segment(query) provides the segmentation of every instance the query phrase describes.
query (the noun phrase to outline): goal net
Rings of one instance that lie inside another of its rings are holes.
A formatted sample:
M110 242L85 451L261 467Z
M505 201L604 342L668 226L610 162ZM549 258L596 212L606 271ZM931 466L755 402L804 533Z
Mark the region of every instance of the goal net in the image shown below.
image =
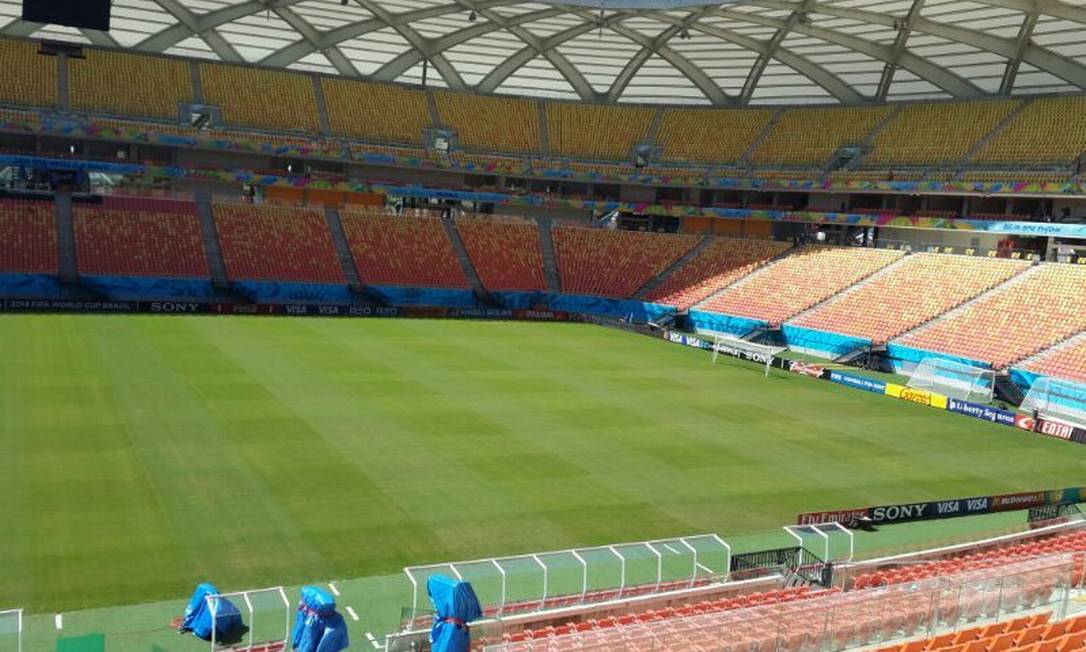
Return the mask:
M926 357L917 365L907 384L911 388L936 392L960 400L988 402L994 397L995 371L939 357Z
M266 647L285 646L290 637L293 609L282 586L205 596L212 619L210 642L213 651L224 645L252 651L255 647ZM238 625L232 625L240 614Z
M1040 377L1033 383L1020 406L1021 410L1031 413L1035 411L1040 415L1086 428L1086 385L1051 377Z
M21 609L13 609L9 610L0 610L0 651L5 652L21 652L22 648L23 616Z
M714 336L711 359L714 364L721 355L747 360L764 365L765 373L767 377L773 361L777 355L788 347L758 344L731 336L718 334Z

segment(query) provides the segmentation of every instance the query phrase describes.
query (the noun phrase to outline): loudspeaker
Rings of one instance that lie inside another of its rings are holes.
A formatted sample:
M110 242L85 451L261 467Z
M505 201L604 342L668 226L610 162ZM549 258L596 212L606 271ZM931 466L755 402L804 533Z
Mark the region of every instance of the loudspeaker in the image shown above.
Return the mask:
M108 31L110 27L111 0L23 0L22 19L26 21L63 25L78 28L86 28L104 31Z

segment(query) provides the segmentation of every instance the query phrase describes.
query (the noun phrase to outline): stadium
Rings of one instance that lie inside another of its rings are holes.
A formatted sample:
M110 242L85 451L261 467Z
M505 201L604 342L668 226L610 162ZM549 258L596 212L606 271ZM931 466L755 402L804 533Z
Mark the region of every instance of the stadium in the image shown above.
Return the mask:
M1086 165L1086 2L1079 0L0 0L0 652L378 651L593 652L1077 652L1086 650Z

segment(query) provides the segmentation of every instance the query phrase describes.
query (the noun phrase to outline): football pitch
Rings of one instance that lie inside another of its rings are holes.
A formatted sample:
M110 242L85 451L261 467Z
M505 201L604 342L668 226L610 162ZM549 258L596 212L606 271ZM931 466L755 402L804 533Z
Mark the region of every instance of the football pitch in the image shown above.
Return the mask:
M228 589L396 573L405 565L709 532L727 535L780 529L802 511L1081 485L1086 448L778 371L765 380L761 366L731 360L711 366L708 354L646 337L589 325L415 320L32 315L0 317L0 604L47 612L176 598L204 579Z

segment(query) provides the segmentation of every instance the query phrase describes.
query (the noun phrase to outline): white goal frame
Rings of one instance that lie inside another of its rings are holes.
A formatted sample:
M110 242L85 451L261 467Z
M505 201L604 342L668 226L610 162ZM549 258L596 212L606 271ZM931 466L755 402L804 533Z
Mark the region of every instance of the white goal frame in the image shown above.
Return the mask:
M996 373L994 369L979 367L937 356L929 356L923 358L915 367L906 384L910 388L940 393L959 400L989 402L993 401ZM927 375L921 378L920 372L927 369L933 370ZM957 376L961 380L951 380L952 375ZM941 376L936 371L944 371Z
M23 632L23 610L19 608L15 609L0 610L0 623L6 620L13 620L15 625L14 632L16 639L16 652L21 652L22 648ZM5 630L0 625L0 634Z
M751 356L750 361L764 363L764 376L768 378L772 363L777 354L787 349L787 347L758 344L732 336L717 333L713 335L711 363L716 364L722 348L726 347L748 352Z
M1060 421L1082 428L1086 428L1086 385L1069 380L1047 376L1043 376L1036 379L1025 395L1019 409L1027 413L1035 412L1040 416Z
M212 652L217 650L217 609L218 601L224 599L229 600L234 603L243 616L248 614L248 642L246 646L238 645L232 648L239 649L252 650L254 646L254 638L256 629L255 610L250 596L254 594L266 594L277 595L282 602L285 614L285 621L283 637L279 639L257 642L257 646L282 643L283 650L287 650L287 645L291 638L292 621L293 611L291 602L287 597L282 586L209 595L205 597L212 619L210 642Z

